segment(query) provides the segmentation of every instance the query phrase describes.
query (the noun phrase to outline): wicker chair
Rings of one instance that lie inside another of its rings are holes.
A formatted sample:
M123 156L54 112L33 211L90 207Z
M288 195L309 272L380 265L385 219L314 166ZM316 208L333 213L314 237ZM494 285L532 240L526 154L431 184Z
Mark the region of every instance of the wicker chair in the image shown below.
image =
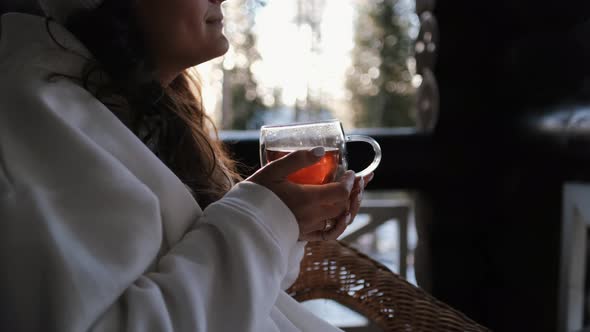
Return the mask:
M490 331L471 320L459 312L439 301L420 289L410 284L388 269L367 256L340 242L334 241L308 243L306 250L299 278L289 290L290 295L299 301L318 299L331 299L364 315L384 331L440 332L453 331L461 332Z

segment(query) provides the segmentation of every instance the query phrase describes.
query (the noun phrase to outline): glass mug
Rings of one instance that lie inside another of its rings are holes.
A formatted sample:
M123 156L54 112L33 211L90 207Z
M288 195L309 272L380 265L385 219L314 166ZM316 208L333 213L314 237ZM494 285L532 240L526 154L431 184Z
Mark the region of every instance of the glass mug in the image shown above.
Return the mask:
M346 142L365 142L371 145L375 154L373 161L368 167L355 175L359 177L368 175L377 168L381 160L381 149L377 141L368 136L360 135L345 135L340 121L336 120L284 125L262 126L260 133L260 161L263 166L272 161L286 155L291 152L303 149L307 150L320 146L325 148L325 155L316 163L293 173L287 178L292 182L300 184L324 184L335 181L347 170L347 161Z

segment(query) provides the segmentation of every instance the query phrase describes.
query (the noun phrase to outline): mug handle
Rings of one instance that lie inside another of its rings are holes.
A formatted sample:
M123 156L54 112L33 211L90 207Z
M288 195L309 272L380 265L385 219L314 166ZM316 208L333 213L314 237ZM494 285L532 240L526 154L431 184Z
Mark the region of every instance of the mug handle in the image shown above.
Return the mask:
M346 135L346 142L362 142L369 143L373 148L375 155L373 162L366 168L360 172L355 175L358 177L363 177L371 173L377 168L380 163L382 156L381 148L379 144L376 140L371 137L363 135Z

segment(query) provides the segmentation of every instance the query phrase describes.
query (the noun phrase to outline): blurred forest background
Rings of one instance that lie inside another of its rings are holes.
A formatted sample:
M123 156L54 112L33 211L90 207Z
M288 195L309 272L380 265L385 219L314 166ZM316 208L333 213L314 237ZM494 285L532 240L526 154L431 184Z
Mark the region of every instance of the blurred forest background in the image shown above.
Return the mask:
M377 127L411 127L415 125L415 97L422 78L415 73L414 42L419 30L419 20L415 13L415 3L410 0L294 0L272 1L233 0L225 4L225 33L231 44L230 50L226 56L200 66L199 71L203 81L206 107L216 120L220 129L229 130L257 129L262 125L338 118L348 127L356 128Z

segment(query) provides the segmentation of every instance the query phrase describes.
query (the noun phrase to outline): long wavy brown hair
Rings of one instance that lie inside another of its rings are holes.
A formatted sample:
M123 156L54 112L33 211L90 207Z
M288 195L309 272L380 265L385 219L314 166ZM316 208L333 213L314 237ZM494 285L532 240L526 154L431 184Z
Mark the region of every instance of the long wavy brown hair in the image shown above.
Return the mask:
M67 21L66 28L76 36L93 54L94 60L89 61L81 77L83 84L133 131L189 188L200 205L204 207L222 197L241 176L235 171L236 166L218 137L214 123L205 111L202 102L201 85L197 77L189 69L182 73L166 87L162 87L157 81L153 59L149 53L131 1L127 0L105 0L99 8L93 10L74 13ZM97 72L106 73L108 78L105 82L95 86L90 83Z

